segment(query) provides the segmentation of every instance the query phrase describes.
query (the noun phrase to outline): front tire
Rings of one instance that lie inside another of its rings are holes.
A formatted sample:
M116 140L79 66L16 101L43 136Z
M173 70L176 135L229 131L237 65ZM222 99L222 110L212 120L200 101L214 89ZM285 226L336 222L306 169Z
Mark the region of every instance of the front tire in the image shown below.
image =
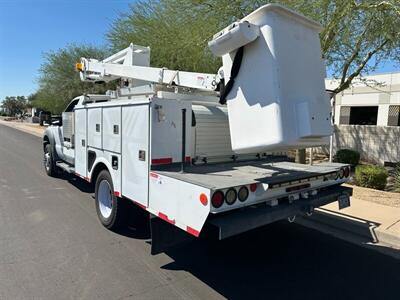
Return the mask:
M126 211L124 208L123 201L114 195L114 191L112 179L110 173L106 170L102 170L99 174L96 181L95 190L95 195L96 209L98 217L103 226L111 230L115 230L125 224L126 220Z
M44 164L45 170L48 176L55 177L57 176L57 170L51 144L47 144L45 145L44 154Z

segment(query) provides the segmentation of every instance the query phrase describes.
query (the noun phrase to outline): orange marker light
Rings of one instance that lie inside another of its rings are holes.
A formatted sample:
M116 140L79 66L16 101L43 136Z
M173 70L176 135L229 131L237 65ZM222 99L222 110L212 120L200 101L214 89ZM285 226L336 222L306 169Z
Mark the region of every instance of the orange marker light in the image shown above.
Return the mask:
M76 63L75 66L76 70L79 71L83 71L83 64L81 63Z
M200 198L199 198L201 203L205 206L208 204L208 198L206 194L202 193L201 195L200 193Z

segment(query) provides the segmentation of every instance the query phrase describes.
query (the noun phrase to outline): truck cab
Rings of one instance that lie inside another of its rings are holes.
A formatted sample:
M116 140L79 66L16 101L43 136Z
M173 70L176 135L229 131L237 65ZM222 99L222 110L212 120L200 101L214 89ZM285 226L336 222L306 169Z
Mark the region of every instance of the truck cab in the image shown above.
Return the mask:
M73 166L75 162L75 151L74 147L75 141L74 135L75 129L75 121L74 112L75 108L86 104L87 103L106 101L111 99L105 95L81 95L70 101L70 102L62 113L61 117L61 121L56 124L51 124L45 129L43 140L43 147L45 151L47 145L51 145L52 153L54 161L63 161ZM50 164L45 161L49 159L49 155L45 153L44 161L48 165ZM51 168L46 168L46 172L52 172Z

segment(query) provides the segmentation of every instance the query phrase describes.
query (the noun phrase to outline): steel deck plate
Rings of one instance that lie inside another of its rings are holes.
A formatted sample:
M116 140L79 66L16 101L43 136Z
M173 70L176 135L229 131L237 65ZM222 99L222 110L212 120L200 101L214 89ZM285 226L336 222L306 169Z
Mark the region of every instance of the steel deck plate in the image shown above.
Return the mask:
M186 166L184 172L180 172L179 167L166 168L162 170L153 170L159 174L212 189L220 189L247 184L256 183L276 184L296 180L300 180L312 177L319 176L333 172L346 165L338 163L323 163L315 165L307 165L288 162L276 162L253 161L249 162L223 163L197 166Z

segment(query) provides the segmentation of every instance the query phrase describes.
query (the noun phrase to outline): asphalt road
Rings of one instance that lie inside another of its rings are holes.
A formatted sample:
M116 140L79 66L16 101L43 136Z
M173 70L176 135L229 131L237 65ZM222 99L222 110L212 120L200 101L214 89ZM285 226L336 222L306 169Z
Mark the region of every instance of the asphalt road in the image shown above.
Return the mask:
M116 234L103 228L97 219L92 196L89 187L79 180L56 179L47 177L42 166L42 151L40 138L0 125L0 299L254 299L400 299L400 261L372 250L354 245L313 230L285 222L275 224L218 243L198 240L164 254L152 256L147 232L130 229Z

